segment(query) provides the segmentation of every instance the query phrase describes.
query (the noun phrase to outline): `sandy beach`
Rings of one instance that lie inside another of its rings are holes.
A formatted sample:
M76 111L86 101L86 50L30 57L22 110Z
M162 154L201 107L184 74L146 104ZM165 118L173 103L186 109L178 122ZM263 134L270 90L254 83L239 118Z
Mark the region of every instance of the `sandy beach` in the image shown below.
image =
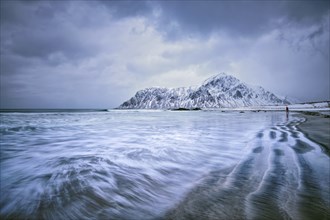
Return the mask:
M217 171L205 176L200 182L178 205L168 212L165 219L329 219L329 200L325 198L330 193L322 191L322 187L330 178L329 168L330 130L330 120L329 116L316 112L290 113L289 118L296 117L300 119L291 121L284 125L280 125L261 132L256 136L261 139L251 144L255 146L250 154L236 165L227 169ZM324 164L319 162L317 158L324 160ZM323 177L326 181L322 182Z
M321 145L325 153L329 156L330 156L330 117L326 115L318 114L303 113L302 117L306 118L306 121L298 126L299 129L308 136L308 138Z
M317 112L312 115L291 111L287 117L284 111L185 111L155 111L145 110L135 111L116 110L106 112L74 111L70 112L16 112L1 113L2 125L0 132L2 136L1 159L1 200L0 219L7 219L155 219L279 219L325 219L329 216L330 172L328 149L329 119Z

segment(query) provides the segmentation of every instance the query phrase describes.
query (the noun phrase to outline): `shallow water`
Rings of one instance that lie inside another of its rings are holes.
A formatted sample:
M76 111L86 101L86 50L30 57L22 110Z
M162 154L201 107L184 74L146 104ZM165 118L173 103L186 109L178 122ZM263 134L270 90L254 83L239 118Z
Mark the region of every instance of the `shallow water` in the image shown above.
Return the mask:
M182 112L160 111L114 111L107 112L74 112L2 113L0 129L1 139L1 219L19 218L44 219L223 219L325 219L329 213L329 159L318 146L297 129L296 125L303 122L304 118L291 116L287 119L283 112L222 112L214 111Z

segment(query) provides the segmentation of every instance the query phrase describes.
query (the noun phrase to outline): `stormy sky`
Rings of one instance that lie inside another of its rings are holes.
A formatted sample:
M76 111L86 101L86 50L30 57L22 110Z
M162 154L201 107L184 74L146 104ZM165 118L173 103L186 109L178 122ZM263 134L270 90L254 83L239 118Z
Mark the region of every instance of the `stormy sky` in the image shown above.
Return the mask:
M1 35L0 108L109 108L116 107L134 95L137 90L153 86L176 87L201 84L207 78L221 72L225 72L234 76L249 84L259 85L277 94L296 98L302 101L330 100L329 57L329 1L172 1L5 1L1 1Z

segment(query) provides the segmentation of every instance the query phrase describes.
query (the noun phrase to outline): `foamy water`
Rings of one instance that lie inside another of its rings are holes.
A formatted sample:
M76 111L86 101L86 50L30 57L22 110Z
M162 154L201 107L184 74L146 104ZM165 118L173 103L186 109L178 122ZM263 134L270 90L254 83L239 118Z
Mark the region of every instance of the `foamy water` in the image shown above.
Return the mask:
M100 112L1 113L1 218L83 219L139 219L190 218L227 219L241 218L250 219L283 219L287 218L300 219L319 219L329 214L329 159L318 146L297 129L296 125L303 122L304 118L290 116L288 119L283 112L202 112L140 111L112 111Z

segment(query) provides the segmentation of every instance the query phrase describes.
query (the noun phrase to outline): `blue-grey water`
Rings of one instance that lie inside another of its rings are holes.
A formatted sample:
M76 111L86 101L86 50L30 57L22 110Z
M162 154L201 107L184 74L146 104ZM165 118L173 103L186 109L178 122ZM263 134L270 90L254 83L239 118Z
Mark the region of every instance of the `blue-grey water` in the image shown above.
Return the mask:
M1 188L0 215L1 219L175 219L328 219L330 203L329 157L323 153L319 145L310 140L296 127L306 119L300 116L287 116L282 112L244 112L197 111L189 112L161 111L135 111L113 110L108 112L86 111L11 112L1 113L0 133L1 137Z

